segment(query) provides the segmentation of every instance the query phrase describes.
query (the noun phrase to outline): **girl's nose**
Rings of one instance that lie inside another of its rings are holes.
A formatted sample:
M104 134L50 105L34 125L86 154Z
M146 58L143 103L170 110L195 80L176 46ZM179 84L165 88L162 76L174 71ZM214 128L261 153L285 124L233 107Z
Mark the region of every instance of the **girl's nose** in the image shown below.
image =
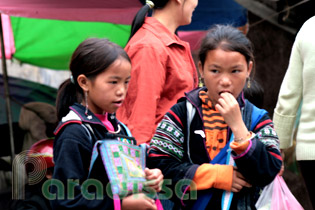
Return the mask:
M118 96L124 95L127 89L126 89L125 85L120 85L117 90L116 93Z
M228 86L231 85L231 81L229 77L227 76L222 76L221 80L220 81L220 85L224 86Z

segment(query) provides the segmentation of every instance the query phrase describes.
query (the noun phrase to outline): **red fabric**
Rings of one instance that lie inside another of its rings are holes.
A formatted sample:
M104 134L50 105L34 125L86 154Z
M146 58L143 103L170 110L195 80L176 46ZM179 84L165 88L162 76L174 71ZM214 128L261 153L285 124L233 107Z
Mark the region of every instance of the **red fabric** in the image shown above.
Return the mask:
M176 35L172 33L163 25L153 17L147 17L143 26L133 37L127 45L125 49L130 57L132 62L132 66L131 79L126 99L123 105L117 112L117 118L127 125L133 135L139 144L149 142L151 139L159 122L167 111L175 104L180 97L184 96L184 92L192 90L198 83L198 78L195 65L191 55L189 44L179 39Z
M45 166L47 168L54 167L53 158L53 139L45 139L41 140L32 145L28 153L28 158L40 158L46 161L46 165L42 165L44 164L38 160L39 163L42 163L37 166L42 170L45 168L40 168Z
M132 21L135 15L142 6L139 0L67 0L0 0L0 12L12 16L17 16L34 18L66 20L85 21L98 21L115 23L120 24L131 24Z

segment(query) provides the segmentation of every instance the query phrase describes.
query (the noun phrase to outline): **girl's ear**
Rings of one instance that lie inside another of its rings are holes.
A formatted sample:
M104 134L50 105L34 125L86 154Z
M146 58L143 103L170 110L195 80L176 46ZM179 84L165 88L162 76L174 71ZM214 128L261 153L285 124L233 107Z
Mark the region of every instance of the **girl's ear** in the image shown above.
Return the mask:
M247 74L248 72L247 76L249 77L251 73L253 66L253 61L250 61L248 66L248 70Z
M83 90L84 91L88 91L89 89L90 80L83 74L81 74L77 77L77 81L79 85Z
M204 73L201 61L199 61L198 64L198 69L201 77L204 78Z

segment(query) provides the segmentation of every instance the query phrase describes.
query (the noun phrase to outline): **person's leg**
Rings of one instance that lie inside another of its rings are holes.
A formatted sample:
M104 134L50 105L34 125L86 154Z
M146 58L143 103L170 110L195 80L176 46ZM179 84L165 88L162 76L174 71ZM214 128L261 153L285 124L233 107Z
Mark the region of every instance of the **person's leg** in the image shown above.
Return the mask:
M299 167L303 178L308 191L309 196L314 210L315 204L315 169L314 171L315 165L315 160L313 161L298 161Z

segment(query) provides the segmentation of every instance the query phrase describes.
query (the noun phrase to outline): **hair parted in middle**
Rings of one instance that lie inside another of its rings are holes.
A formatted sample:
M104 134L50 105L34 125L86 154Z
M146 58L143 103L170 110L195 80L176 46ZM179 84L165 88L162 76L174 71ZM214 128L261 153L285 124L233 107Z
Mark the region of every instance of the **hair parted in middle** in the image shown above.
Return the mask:
M238 29L230 25L225 25L217 24L210 28L205 36L202 41L199 52L199 59L203 68L205 61L208 51L217 49L221 49L225 51L233 51L241 53L245 58L248 65L251 60L253 63L253 69L252 74L255 66L253 50L254 51L251 41Z

